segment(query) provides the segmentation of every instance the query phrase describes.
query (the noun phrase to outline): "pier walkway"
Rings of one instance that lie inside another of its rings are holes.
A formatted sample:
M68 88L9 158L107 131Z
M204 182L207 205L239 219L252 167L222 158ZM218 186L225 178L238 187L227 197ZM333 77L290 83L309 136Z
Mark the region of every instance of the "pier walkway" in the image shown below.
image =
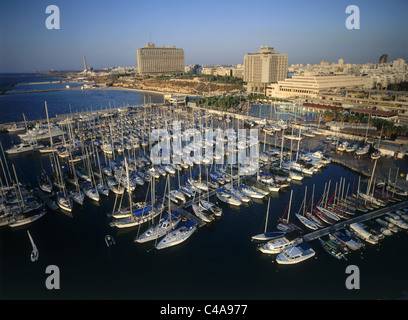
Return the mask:
M333 232L340 230L349 225L353 223L366 221L371 219L376 218L385 214L388 212L394 211L408 206L408 201L404 201L390 206L389 206L364 214L358 216L341 222L334 225L323 228L316 231L311 232L303 236L303 240L307 242L314 240Z

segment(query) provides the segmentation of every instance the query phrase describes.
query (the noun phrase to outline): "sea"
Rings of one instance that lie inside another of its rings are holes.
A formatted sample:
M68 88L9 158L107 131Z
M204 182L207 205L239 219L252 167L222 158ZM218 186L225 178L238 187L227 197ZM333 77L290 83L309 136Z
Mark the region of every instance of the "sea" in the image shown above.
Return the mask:
M100 300L175 301L179 300L257 301L273 301L294 300L399 300L408 298L408 233L403 231L384 239L377 245L368 244L360 250L349 254L346 260L337 260L324 251L317 239L309 243L317 253L313 258L295 265L278 265L274 256L257 251L258 243L251 241L251 236L263 232L266 224L267 231L276 231L279 218L286 214L292 189L291 221L295 221L294 213L301 210L306 188L308 201L315 187L315 200L323 194L325 184L331 181L332 186L342 178L355 190L359 176L347 168L332 163L318 173L297 183L292 182L289 189L270 196L269 218L266 222L268 198L253 201L238 208L222 204L223 216L199 228L186 242L164 250L155 250L154 243L134 244L135 237L145 230L145 226L122 230L113 229L109 224L116 196L101 197L99 204L86 198L83 207L75 206L71 215L60 211L51 211L33 224L15 229L0 226L0 300ZM141 104L148 101L160 103L164 100L161 94L122 90L99 89L95 90L70 90L0 95L0 122L23 121L23 113L27 120L45 119L45 100L51 117L55 115ZM37 187L37 177L43 168L50 172L50 156L32 152L7 157L9 166L14 165L19 181ZM66 83L37 84L56 79L48 74L2 74L0 78L0 90L10 83L18 83L10 90L21 91L44 90L65 87ZM18 136L0 132L1 145L6 149L18 141ZM39 251L39 260L30 262L31 245L27 233L28 229ZM170 175L170 183L173 188L187 179L188 172L184 171L179 175ZM272 116L271 106L253 106L251 113L255 116L263 111ZM136 189L134 199L143 201L148 191L146 185ZM117 241L115 246L107 247L104 239L108 233ZM58 288L49 288L50 277L58 277ZM164 192L165 178L158 180L157 193ZM352 275L355 286L351 289L346 284ZM359 271L352 274L346 270L352 265Z

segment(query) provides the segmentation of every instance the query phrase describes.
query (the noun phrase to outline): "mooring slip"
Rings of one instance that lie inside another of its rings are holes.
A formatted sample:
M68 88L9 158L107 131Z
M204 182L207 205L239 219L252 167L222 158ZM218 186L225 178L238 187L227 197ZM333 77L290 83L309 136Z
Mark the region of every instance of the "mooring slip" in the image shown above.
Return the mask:
M314 240L333 232L340 230L349 225L353 223L359 222L363 222L383 215L389 212L407 207L408 207L408 201L405 201L389 206L367 213L358 216L341 222L334 225L329 226L307 234L303 236L303 240L307 242Z

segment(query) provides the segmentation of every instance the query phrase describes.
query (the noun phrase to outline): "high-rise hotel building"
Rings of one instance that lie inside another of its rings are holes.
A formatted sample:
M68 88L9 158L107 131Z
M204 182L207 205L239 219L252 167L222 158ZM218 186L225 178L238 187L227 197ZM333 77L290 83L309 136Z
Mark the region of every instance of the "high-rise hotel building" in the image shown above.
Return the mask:
M149 42L146 46L141 48L137 50L137 58L139 74L144 75L166 75L183 74L185 67L184 50L179 48L171 47L155 47L155 45Z
M244 80L247 84L247 93L253 93L266 94L266 88L268 84L275 83L287 79L288 62L288 58L287 54L276 52L273 47L266 46L264 47L261 46L259 51L256 53L250 53L244 56Z

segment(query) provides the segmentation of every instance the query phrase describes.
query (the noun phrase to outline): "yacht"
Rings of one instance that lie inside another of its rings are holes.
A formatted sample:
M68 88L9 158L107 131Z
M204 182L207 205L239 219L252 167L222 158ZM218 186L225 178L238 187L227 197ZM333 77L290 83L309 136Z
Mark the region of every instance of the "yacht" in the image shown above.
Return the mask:
M39 186L41 190L45 192L50 193L52 192L52 183L50 179L46 173L44 171L38 179Z
M378 242L378 238L374 235L369 232L365 229L363 224L359 223L353 223L350 225L350 229L354 231L358 237L367 242L371 244L377 244Z
M357 250L361 248L361 244L349 236L339 231L332 234L329 234L330 239L335 239L344 245L351 250Z
M212 202L200 199L200 206L207 210L209 210L216 216L221 216L222 214L222 209L218 206L217 206L213 203Z
M279 264L295 264L306 260L315 256L315 252L309 244L305 242L302 242L297 245L292 247L286 248L276 257L276 262Z
M160 204L152 208L150 205L139 209L133 210L133 215L127 217L110 223L110 227L123 228L128 228L136 226L152 220L164 211L164 204Z
M236 206L240 206L242 203L242 201L233 196L227 192L226 193L224 189L220 190L219 190L216 195L218 199L225 203Z
M266 241L281 238L285 236L286 232L284 231L277 231L275 232L267 232L255 235L251 237L252 240L261 241Z
M176 228L181 221L181 216L176 213L172 213L170 219L168 214L167 214L160 220L158 224L154 225L148 229L141 235L134 240L134 242L140 243L149 242L147 241L155 240L165 235L173 229Z
M186 220L188 221L181 222L179 226L179 227L168 233L165 236L156 246L156 249L160 250L166 248L179 244L187 240L197 229L197 224L190 220Z
M317 230L319 228L313 221L302 215L298 213L295 213L296 216L300 221L304 225L308 228L313 230Z
M65 194L63 193L59 193L57 196L57 203L59 207L63 210L70 212L72 211L73 205L71 198L68 197L70 196L65 196Z
M264 253L271 254L276 254L282 252L283 249L290 247L292 247L298 244L303 241L299 236L299 232L293 231L295 232L290 232L286 233L283 237L268 241L268 242L263 245L259 247L259 250Z
M195 204L192 204L192 208L196 216L198 217L205 222L210 222L214 221L214 216L208 213L207 210L199 205Z
M19 144L15 145L12 147L6 150L6 153L11 154L17 154L25 152L32 151L35 149L33 144L31 143L26 142L22 142Z

